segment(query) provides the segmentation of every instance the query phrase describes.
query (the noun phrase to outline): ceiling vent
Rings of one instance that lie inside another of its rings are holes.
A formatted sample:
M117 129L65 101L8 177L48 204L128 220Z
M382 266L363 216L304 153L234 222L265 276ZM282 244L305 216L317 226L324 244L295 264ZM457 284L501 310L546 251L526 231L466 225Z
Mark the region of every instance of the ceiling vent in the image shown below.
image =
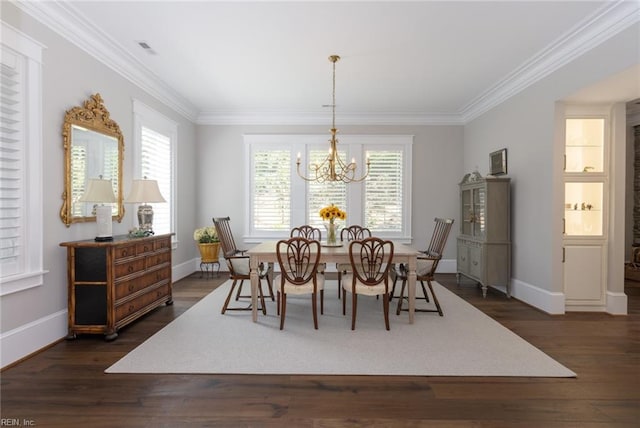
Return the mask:
M152 55L155 55L156 53L146 41L140 41L138 42L137 42L139 46L145 50L148 53Z

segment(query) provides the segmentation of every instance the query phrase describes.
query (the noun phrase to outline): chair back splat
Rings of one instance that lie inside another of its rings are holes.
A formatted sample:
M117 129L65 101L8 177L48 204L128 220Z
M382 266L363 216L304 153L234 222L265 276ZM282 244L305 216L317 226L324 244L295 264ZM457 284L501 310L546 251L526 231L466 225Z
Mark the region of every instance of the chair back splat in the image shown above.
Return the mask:
M350 242L356 240L361 240L372 236L370 229L359 225L352 225L341 230L340 239L343 243L345 241ZM338 297L340 298L341 291L342 275L347 273L351 271L351 267L350 263L338 263L336 267L338 274Z
M321 241L322 235L321 230L312 226L308 225L301 225L303 226L293 227L290 233L290 237L302 237L310 240L314 240Z

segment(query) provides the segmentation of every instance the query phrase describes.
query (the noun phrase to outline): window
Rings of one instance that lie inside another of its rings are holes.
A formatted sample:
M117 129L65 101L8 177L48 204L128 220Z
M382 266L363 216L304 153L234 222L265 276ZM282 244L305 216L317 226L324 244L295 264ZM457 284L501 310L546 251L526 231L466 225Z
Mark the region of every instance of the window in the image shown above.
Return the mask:
M341 136L338 143L340 155L344 160L355 159L358 165L358 174L364 173L365 160L368 155L371 161L370 175L364 182L355 183L330 182L326 183L308 182L299 177L296 170L297 155L301 156L301 166L319 162L327 155L328 145L326 135L244 135L249 178L247 179L250 211L247 227L249 238L261 239L287 236L291 227L306 224L322 227L319 209L330 204L335 204L347 212L347 225L360 224L370 228L376 235L400 240L411 238L410 216L411 210L411 169L410 156L413 137L404 135L396 136L353 135Z
M43 281L43 239L42 161L41 108L42 93L41 86L41 45L0 21L1 32L0 57L1 106L0 111L0 184L2 191L0 198L0 296L41 285Z
M145 178L157 180L160 191L166 202L152 204L154 213L153 228L155 234L163 234L175 231L175 149L177 142L177 124L135 99L133 106L134 117L135 147L134 152L135 174L136 178Z

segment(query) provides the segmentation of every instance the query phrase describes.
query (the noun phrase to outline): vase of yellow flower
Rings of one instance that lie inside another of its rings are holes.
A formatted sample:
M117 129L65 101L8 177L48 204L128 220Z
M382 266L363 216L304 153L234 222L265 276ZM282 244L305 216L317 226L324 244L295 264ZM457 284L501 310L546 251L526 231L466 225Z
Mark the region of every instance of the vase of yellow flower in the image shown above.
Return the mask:
M211 226L197 229L194 232L194 239L198 244L202 263L209 263L218 262L219 245L220 245L215 227Z
M325 221L324 225L327 230L327 245L331 246L337 244L337 237L338 225L335 220L346 220L346 212L340 209L332 204L321 209L319 213L321 218Z

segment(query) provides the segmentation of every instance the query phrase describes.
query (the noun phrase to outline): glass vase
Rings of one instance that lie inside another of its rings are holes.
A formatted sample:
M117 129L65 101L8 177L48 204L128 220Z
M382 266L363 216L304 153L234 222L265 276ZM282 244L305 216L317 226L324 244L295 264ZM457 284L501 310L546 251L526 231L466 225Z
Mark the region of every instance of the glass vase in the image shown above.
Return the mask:
M327 240L326 238L327 245L336 245L337 243L337 234L338 226L336 223L332 222L326 222L324 224L327 231Z

